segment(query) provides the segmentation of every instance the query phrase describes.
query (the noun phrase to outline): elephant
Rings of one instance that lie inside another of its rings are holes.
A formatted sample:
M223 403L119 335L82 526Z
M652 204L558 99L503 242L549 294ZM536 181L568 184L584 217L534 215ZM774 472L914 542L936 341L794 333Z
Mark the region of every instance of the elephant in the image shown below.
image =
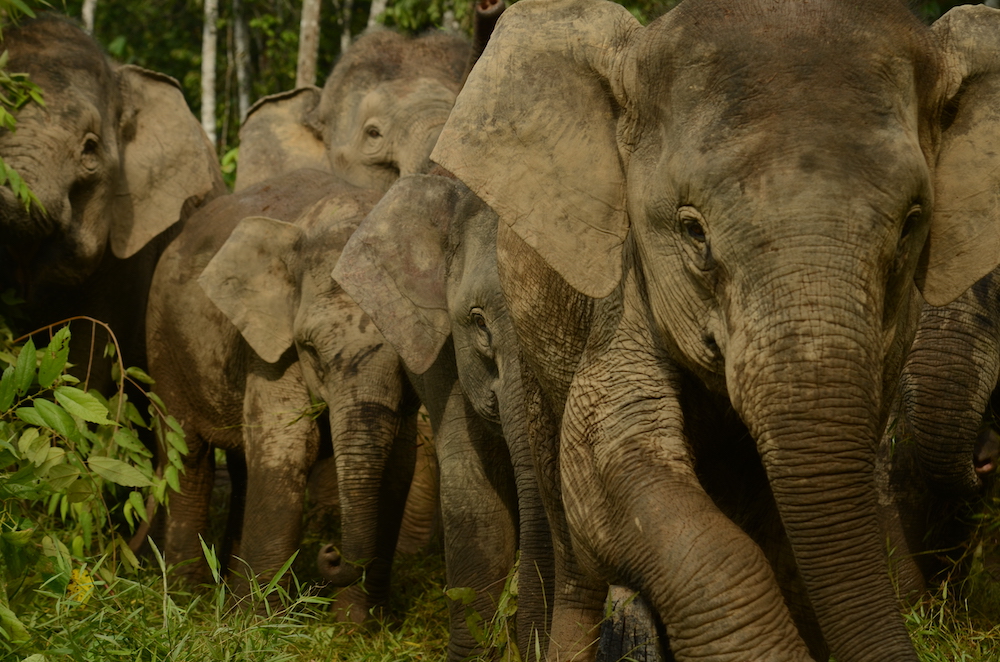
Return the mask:
M344 243L380 193L354 187L325 172L305 169L274 178L208 204L165 252L153 280L148 319L150 361L158 392L185 429L189 448L178 492L171 493L163 547L168 564L196 558L200 562L178 568L180 576L196 581L206 576L198 535L206 530L213 475L213 447L245 454L247 470L240 553L248 568L238 568L237 592L244 595L254 576L267 581L298 547L307 472L317 458L322 434L332 441L341 507L342 541L340 553L329 552L325 576L334 586L352 586L339 594L336 605L344 617L360 622L386 601L395 543L416 457L416 412L419 404L394 353L352 301L329 278ZM327 412L319 417L316 403L325 403Z
M913 600L924 594L927 582L944 570L938 551L962 548L971 534L964 514L975 508L993 482L999 451L994 414L1000 402L997 387L1000 378L1000 296L998 270L993 270L947 306L920 306L916 333L905 362L899 387L899 404L888 427L879 452L879 493L895 559L896 583L901 594Z
M240 132L240 152L235 191L278 174L301 168L314 168L328 171L355 185L385 191L400 174L423 172L430 167L427 158L460 90L471 52L467 39L456 35L433 33L414 39L384 28L365 33L343 54L321 90L311 85L263 98L251 108Z
M496 212L498 278L526 368L538 384L531 445L558 449L539 473L542 493L550 495L557 578L548 659L586 659L608 581L639 589L663 623L677 660L775 659L916 660L888 574L874 479L876 452L915 326L914 299L946 305L997 265L1000 155L1000 11L980 6L957 7L928 29L899 1L686 0L644 28L622 7L602 0L522 0L506 12L460 95L431 156Z
M546 599L554 595L551 540L526 429L528 420L518 348L500 289L496 264L497 215L460 182L439 169L427 175L402 176L372 210L344 248L333 272L334 280L354 299L400 356L430 412L439 451L441 513L444 535L448 586L473 588L477 597L470 606L489 620L501 588L519 550L517 629L519 648L527 657L545 631ZM477 649L465 626L464 605L452 603L449 660L464 660Z
M111 63L94 40L66 19L45 15L4 32L4 48L9 52L8 70L27 73L43 94L44 105L29 102L16 111L17 130L0 130L0 153L8 167L17 171L42 205L26 209L7 186L0 191L0 292L12 287L24 301L25 320L18 325L26 332L75 316L88 316L108 323L117 338L125 364L146 368L144 313L153 270L163 249L196 207L225 191L214 149L186 104L178 83L170 77L134 66ZM72 349L71 362L87 367L90 325L81 325ZM106 393L112 388L111 368L93 366L88 385Z

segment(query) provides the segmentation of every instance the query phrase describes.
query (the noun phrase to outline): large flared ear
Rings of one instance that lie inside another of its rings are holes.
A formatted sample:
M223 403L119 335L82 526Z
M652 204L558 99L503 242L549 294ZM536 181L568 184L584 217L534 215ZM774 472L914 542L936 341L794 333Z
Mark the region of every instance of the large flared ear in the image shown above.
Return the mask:
M203 129L188 107L178 83L171 77L127 64L116 69L123 101L118 140L121 153L121 171L111 229L110 245L116 257L127 258L180 219L185 202L192 198L199 201L212 193L222 193L225 189L216 154Z
M208 297L238 329L250 346L261 358L270 363L277 362L285 351L295 343L293 327L296 309L298 283L294 267L294 258L303 232L293 224L264 217L249 217L241 220L226 242L205 268L198 281Z
M275 176L303 168L330 170L322 135L322 127L316 126L315 115L321 96L321 90L313 85L264 97L252 106L240 130L240 149L234 191L239 191L252 185Z
M1000 264L1000 11L983 6L960 6L950 11L932 26L943 48L946 103L940 148L934 174L934 209L930 233L917 282L927 302L933 305L946 305Z
M448 232L451 221L460 207L463 185L456 180L433 175L411 175L398 179L368 215L347 243L333 272L333 277L372 320L409 369L420 375L430 368L450 334L446 281Z
M624 61L630 51L630 39L641 26L624 7L604 0L521 0L503 14L481 58L469 76L431 157L464 182L578 291L592 297L604 297L614 289L621 277L621 248L628 230L625 177L617 136Z

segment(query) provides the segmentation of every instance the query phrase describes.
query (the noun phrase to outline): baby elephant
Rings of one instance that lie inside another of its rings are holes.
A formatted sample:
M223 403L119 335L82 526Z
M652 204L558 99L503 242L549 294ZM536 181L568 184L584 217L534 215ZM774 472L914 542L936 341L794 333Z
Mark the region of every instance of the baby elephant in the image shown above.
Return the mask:
M164 545L169 564L201 557L199 534L206 532L212 483L214 447L246 453L247 486L240 555L249 567L244 574L267 581L298 547L307 474L317 457L322 432L329 430L332 439L342 517L341 556L327 563L327 576L334 585L346 586L365 576L365 584L341 592L339 608L358 621L386 599L390 567L415 459L416 401L396 355L363 313L330 277L343 245L380 195L346 184L326 172L303 170L266 181L214 202L199 213L205 218L180 235L163 256L154 278L148 317L149 356L159 395L186 429L189 449L179 492L172 494ZM194 581L205 577L203 562L179 567L180 574ZM236 592L246 592L248 578L241 578ZM326 416L319 417L317 403L326 403Z

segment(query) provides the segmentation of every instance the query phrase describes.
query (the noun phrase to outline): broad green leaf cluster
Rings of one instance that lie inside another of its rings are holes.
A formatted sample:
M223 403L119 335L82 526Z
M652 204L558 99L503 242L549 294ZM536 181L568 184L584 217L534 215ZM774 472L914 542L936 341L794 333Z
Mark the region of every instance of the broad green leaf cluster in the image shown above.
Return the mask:
M17 615L47 594L83 604L96 588L95 577L107 582L123 571L135 571L140 564L123 536L151 517L150 508L166 502L168 484L176 489L186 447L180 425L164 412L162 401L148 392L148 421L125 393L124 380L148 384L152 381L136 367L120 371L119 390L110 398L84 388L68 371L70 332L66 325L53 334L47 346L37 349L32 338L17 346L7 338L0 347L0 527L0 646L11 648L28 641L29 634ZM155 441L167 449L167 461L154 470L154 454L147 446ZM105 354L117 361L113 346Z

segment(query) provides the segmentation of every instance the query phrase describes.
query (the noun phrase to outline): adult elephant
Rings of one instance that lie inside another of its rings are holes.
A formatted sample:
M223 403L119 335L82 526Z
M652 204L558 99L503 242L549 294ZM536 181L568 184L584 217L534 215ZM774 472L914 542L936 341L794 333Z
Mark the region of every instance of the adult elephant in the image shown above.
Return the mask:
M327 579L337 586L357 585L339 595L339 608L357 622L386 601L392 559L416 454L416 399L395 354L368 319L329 277L343 245L380 194L358 188L321 171L297 171L212 202L166 251L154 278L148 321L151 369L156 376L158 392L185 428L189 450L179 492L172 494L163 547L168 563L200 559L179 571L192 580L205 577L199 537L207 530L214 447L245 453L247 469L246 510L229 515L243 518L240 555L248 567L235 568L238 574L268 579L298 549L307 472L318 457L321 432L328 434L333 446L342 523L342 547L326 566ZM320 419L315 404L325 402L327 414Z
M16 111L17 131L0 130L0 153L8 167L16 169L42 204L27 210L7 186L0 190L0 291L13 287L26 302L25 332L80 314L107 322L118 338L125 363L145 367L144 314L149 286L158 257L192 208L224 190L215 151L186 105L179 85L172 78L133 66L111 64L94 41L75 25L58 17L42 17L5 32L4 47L9 53L8 70L27 73L43 93L45 106L29 102ZM91 373L90 386L104 390L111 386L110 369ZM72 361L87 366L85 350L91 343L75 341Z
M824 659L828 648L838 660L915 660L891 585L876 514L875 451L914 326L910 306L915 277L930 304L946 304L997 264L1000 233L976 231L998 221L997 83L1000 12L982 7L959 8L928 30L899 2L799 2L688 0L644 29L622 7L597 0L524 0L507 12L462 93L432 156L497 211L499 279L525 360L541 384L559 431L559 484L574 561L557 580L550 657L573 656L601 614L594 576L640 588L663 620L677 659ZM752 440L768 482L750 498L715 501L704 484L704 452L721 477L738 473L724 457L731 448L746 458L740 439ZM775 571L799 577L803 590L789 592ZM775 526L788 543L761 547Z

